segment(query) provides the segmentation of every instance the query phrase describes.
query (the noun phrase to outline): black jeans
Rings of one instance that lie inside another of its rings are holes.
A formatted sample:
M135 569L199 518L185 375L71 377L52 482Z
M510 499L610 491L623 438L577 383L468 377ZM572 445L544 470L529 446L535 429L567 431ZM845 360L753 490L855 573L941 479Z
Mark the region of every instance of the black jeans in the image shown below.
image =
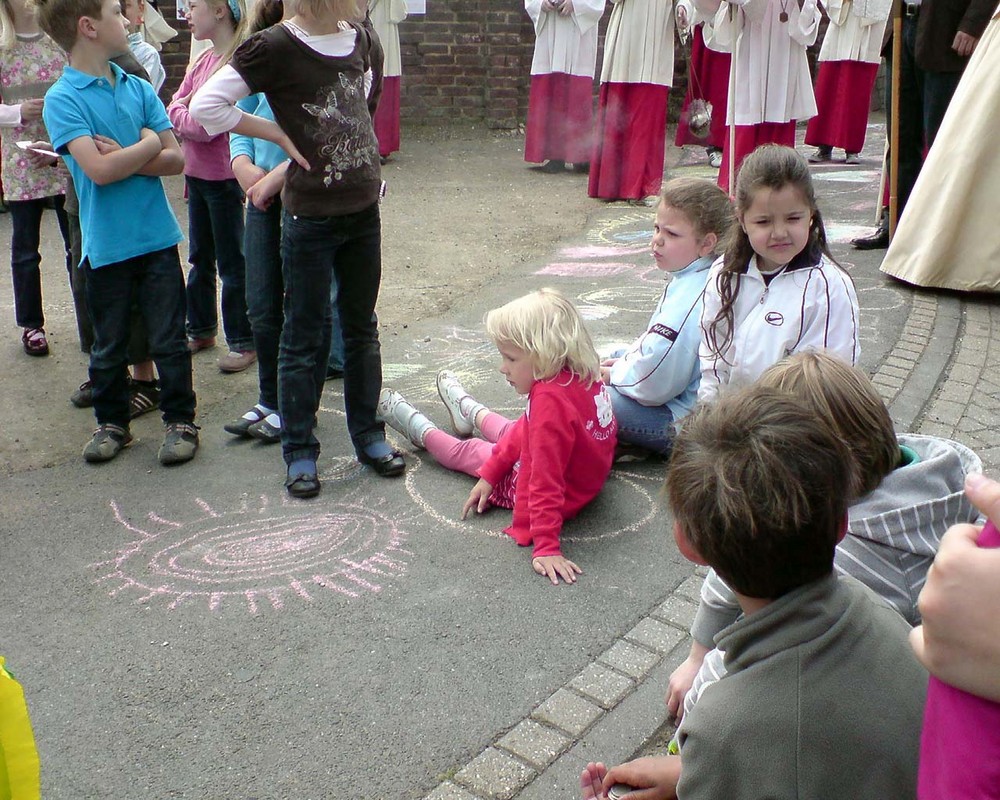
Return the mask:
M925 149L932 145L952 97L961 78L961 72L932 72L921 69L916 62L917 17L904 15L902 26L902 44L900 76L899 158L899 174L897 187L900 213L904 207L922 166ZM885 89L887 120L891 125L891 80L887 80Z
M282 254L285 296L284 317L279 356L279 408L282 419L282 444L285 463L304 458L317 459L321 446L312 431L323 387L330 346L330 287L334 274L338 284L338 309L345 343L344 388L347 425L356 454L372 443L384 440L384 425L376 420L376 409L382 381L380 348L375 310L381 275L381 229L378 203L354 214L322 218L296 217L284 211L282 231Z
M81 349L85 353L90 354L94 341L94 331L86 298L87 277L91 270L86 266L79 266L82 255L82 235L78 215L68 211L70 251L70 273L72 293ZM128 347L128 363L132 365L148 361L150 357L145 324L137 305L133 304L132 321Z
M278 409L278 362L279 344L283 323L283 304L284 288L281 253L281 225L282 207L280 199L276 198L266 210L259 210L251 204L247 205L245 232L247 314L251 325L257 358L259 393L259 403L267 408Z
M95 414L99 424L111 423L127 428L129 423L129 399L126 362L133 306L136 302L146 322L150 353L159 374L161 389L160 406L164 422L190 422L194 419L196 400L192 384L191 355L186 342L184 323L186 310L184 281L177 246L168 248L95 269L86 264L82 268L88 270L86 293L95 335L90 361L90 378L93 385Z
M191 266L187 278L188 336L204 338L216 335L218 324L216 284L216 264L222 284L221 301L224 334L229 348L235 351L253 350L253 336L247 313L245 281L243 193L236 180L205 180L188 176L186 180L189 216L189 261Z
M70 268L70 247L68 222L64 208L64 195L23 201L8 201L12 225L11 248L11 262L16 321L17 326L24 328L44 328L44 317L42 305L40 238L41 223L44 210L52 206L55 210L66 253L66 267Z

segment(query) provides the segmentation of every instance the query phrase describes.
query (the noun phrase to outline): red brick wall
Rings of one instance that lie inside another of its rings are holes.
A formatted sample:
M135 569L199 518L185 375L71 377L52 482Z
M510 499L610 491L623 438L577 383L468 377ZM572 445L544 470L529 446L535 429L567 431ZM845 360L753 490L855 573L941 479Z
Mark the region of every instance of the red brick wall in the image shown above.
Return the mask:
M161 53L161 60L166 73L166 79L159 96L166 102L172 95L183 78L189 58L190 48L190 39L185 22L176 20L176 0L159 0L158 7L166 22L172 27L179 32L178 36L163 45Z

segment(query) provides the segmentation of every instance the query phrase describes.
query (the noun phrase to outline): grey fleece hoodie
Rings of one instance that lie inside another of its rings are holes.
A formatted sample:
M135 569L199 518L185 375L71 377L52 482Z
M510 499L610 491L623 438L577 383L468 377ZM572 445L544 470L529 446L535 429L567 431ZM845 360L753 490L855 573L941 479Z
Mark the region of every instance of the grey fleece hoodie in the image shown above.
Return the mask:
M677 793L680 800L909 800L915 798L919 739L928 677L908 645L909 626L886 604L854 580L831 576L799 588L725 629L718 637L719 648L725 648L727 676L704 693L696 708L686 714L678 734L683 767Z

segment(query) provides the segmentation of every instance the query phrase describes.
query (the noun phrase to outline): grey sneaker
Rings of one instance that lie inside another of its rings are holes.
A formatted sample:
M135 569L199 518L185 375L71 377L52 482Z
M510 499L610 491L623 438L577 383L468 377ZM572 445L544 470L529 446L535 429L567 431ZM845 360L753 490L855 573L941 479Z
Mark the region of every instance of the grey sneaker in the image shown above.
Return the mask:
M420 412L398 392L388 389L383 389L380 394L379 402L377 408L377 418L405 436L418 448L423 448L427 432L437 427L425 415Z
M94 432L91 439L83 449L83 456L86 461L92 463L97 463L109 461L116 457L121 450L131 444L132 438L127 428L112 424L101 424Z
M158 457L162 465L179 464L190 460L194 457L199 445L198 427L192 423L172 422L165 425L165 436L158 453Z
M93 389L91 381L89 380L80 385L78 389L73 392L70 397L70 401L76 408L88 408L93 406Z
M455 432L459 436L470 436L474 430L474 421L480 410L486 407L471 397L461 384L458 377L452 372L448 370L442 370L437 375L436 382L438 393L448 412Z

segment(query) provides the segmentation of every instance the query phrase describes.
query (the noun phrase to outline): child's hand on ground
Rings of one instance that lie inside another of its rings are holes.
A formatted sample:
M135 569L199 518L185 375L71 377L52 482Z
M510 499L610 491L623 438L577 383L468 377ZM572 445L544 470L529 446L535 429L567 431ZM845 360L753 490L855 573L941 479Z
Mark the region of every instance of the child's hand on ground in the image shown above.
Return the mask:
M29 122L41 119L44 103L43 99L33 99L24 101L20 105L20 116L22 122Z
M98 152L103 156L121 149L121 145L113 139L96 133L93 138Z
M475 509L476 513L483 514L490 506L489 497L492 492L492 485L483 479L480 479L475 485L463 507L461 518L462 520L466 519L467 515L470 510Z
M681 761L679 756L661 756L640 758L615 767L605 772L603 786L607 788L619 783L635 787L635 790L627 795L628 800L673 800L677 797L676 788L681 773ZM600 768L604 765L593 765Z
M553 585L558 585L560 576L567 583L576 583L576 574L582 574L582 570L573 562L561 556L534 557L532 561L533 569L539 574L548 577Z
M603 800L606 796L603 786L604 777L607 775L607 767L602 763L596 763L590 762L583 771L580 778L581 794L582 800Z
M701 667L708 649L694 641L688 658L674 670L669 679L668 692L665 698L668 714L679 722L683 718L684 710L684 699L690 690Z

